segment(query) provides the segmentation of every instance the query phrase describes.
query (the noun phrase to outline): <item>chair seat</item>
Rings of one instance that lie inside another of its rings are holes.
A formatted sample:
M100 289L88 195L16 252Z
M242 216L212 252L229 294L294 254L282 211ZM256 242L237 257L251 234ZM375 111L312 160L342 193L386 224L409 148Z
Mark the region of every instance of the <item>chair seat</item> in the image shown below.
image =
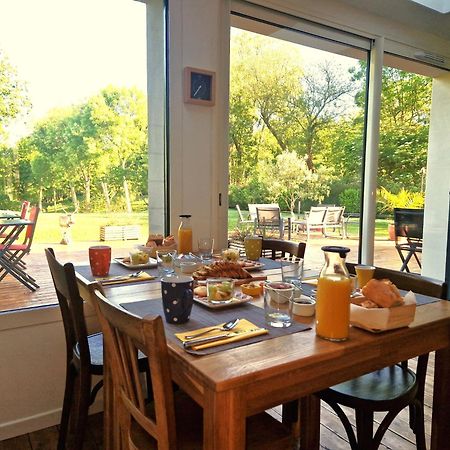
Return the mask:
M401 402L403 397L407 405L409 398L414 396L417 390L416 377L415 373L408 369L395 365L396 366L387 367L339 384L327 389L319 394L320 397L353 408L360 407L375 411L382 411L386 410L386 404L390 402Z
M293 442L292 435L289 428L266 413L260 413L247 419L247 437L246 450L288 450L293 447ZM179 450L198 450L203 448L203 411L200 406L182 391L174 392L176 424L177 428L177 442ZM132 431L133 441L139 449L157 449L156 441L152 438L139 427L135 426ZM154 405L152 401L147 406L146 414L150 417L154 417Z
M87 336L90 353L91 373L95 375L103 375L103 335L101 332L93 334ZM140 371L146 371L147 367L147 358L143 353L139 351L138 355L139 361L139 367ZM79 348L79 344L77 343L74 349L74 354L79 360L80 356Z
M24 244L13 244L8 247L8 250L13 251L21 250L22 251L27 249L28 247L28 245ZM0 250L3 250L5 247L5 245L1 244L0 245Z

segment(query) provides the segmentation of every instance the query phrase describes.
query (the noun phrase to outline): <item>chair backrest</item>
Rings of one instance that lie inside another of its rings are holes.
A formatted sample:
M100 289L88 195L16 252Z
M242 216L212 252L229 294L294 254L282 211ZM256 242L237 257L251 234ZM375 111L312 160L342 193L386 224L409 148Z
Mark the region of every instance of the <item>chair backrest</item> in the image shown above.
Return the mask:
M257 218L257 208L279 208L279 205L276 203L272 203L270 204L248 204L248 209L251 221L255 221Z
M411 239L420 240L423 238L423 231L424 209L394 208L394 216L395 232L396 240L400 237L406 237Z
M84 367L88 367L90 363L90 352L87 339L87 331L83 307L84 303L79 293L76 274L72 263L67 263L63 265L57 261L54 252L52 248L47 248L45 252L56 292L63 320L66 341L67 359L71 359L75 345L78 344L79 350L80 362Z
M239 205L237 203L236 205L236 209L238 213L239 217L239 220L242 222L246 221L245 217L243 215Z
M101 292L96 289L93 296L94 306L98 315L104 338L105 354L111 371L114 390L117 399L116 408L121 409L117 415L124 448L141 448L132 440L135 433L131 433L132 426L152 437L158 442L157 448L163 450L176 450L176 433L174 403L169 359L163 324L160 316L148 316L142 319L109 302ZM145 394L142 387L138 365L138 350L142 351L148 357L155 409L152 418L145 413Z
M31 208L31 209L28 220L34 223L31 224L26 226L25 238L24 243L25 243L30 247L32 243L36 227L38 216L40 211L40 207L35 206Z
M274 259L272 260L283 258L287 256L298 258L304 258L306 247L306 242L297 242L285 240L271 239L262 239L262 255L269 258Z
M394 283L399 289L406 290L410 290L416 293L444 299L446 299L447 291L447 286L446 282L423 276L416 274L408 273L380 267L376 267L374 275L375 279L388 279ZM350 273L354 274L356 273L355 268L356 264L352 263L346 263L348 269Z
M258 225L280 226L281 221L281 213L279 207L266 207L262 208L258 207L256 208L257 216L257 221Z
M20 217L21 219L25 219L29 209L30 203L29 201L23 201L21 208L21 212Z
M307 220L308 224L323 224L327 210L327 207L319 207L315 206L317 207L311 207L309 213Z
M342 223L344 211L345 211L345 206L341 207L337 207L333 206L334 207L327 207L324 220L325 225L339 225Z

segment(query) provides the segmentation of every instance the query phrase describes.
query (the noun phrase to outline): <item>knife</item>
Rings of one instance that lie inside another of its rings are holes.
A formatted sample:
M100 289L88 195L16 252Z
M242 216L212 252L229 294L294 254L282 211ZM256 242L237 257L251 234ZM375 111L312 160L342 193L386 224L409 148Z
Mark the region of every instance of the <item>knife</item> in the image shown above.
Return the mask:
M193 339L183 342L183 346L186 350L194 346L222 340L236 336L242 334L250 333L261 330L264 330L264 328L256 328L254 329L246 330L230 332L221 334L215 336Z

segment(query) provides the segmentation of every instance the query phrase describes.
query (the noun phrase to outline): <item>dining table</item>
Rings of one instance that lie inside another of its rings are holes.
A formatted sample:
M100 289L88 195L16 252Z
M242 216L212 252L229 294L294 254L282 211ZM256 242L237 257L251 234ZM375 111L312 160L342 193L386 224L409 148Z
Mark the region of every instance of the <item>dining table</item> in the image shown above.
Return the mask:
M228 347L206 354L197 354L186 351L174 335L178 325L165 324L173 381L203 407L204 450L245 450L246 417L282 404L293 405L300 398L300 448L306 450L319 450L320 432L320 401L312 394L328 387L378 369L430 352L435 351L431 446L432 450L450 450L450 391L448 387L450 380L450 302L417 294L417 305L415 319L409 326L385 332L374 333L351 326L348 341L333 342L316 337L313 317L294 316L296 325L304 325L294 332L278 334L269 326L268 337L257 342L241 341L242 345ZM103 288L108 299L134 313L144 315L161 304L161 284L157 281L110 285ZM281 279L281 270L268 263L271 268L262 272L271 280ZM112 448L111 424L105 423L105 449ZM231 316L242 317L245 306L237 306L229 309ZM195 305L190 316L194 327L196 316L201 313L202 305ZM264 307L260 296L250 302L245 307ZM211 326L222 322L218 315L216 321L211 310Z
M35 291L39 286L34 278L27 273L25 265L20 263L20 261L15 257L14 250L12 250L12 245L16 243L20 235L28 225L33 225L34 222L26 219L14 218L7 219L0 219L0 234L1 238L0 245L0 281L4 279L7 274L11 275L29 289Z

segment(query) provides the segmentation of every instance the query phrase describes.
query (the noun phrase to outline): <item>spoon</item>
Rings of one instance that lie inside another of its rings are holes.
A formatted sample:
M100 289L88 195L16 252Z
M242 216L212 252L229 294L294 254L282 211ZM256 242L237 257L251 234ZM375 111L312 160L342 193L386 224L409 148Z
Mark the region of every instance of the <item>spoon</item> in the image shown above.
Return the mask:
M205 331L191 335L184 335L185 339L192 339L201 336L214 330L221 331L228 331L232 329L239 323L240 319L238 318L225 323L222 327L217 327L211 328Z

